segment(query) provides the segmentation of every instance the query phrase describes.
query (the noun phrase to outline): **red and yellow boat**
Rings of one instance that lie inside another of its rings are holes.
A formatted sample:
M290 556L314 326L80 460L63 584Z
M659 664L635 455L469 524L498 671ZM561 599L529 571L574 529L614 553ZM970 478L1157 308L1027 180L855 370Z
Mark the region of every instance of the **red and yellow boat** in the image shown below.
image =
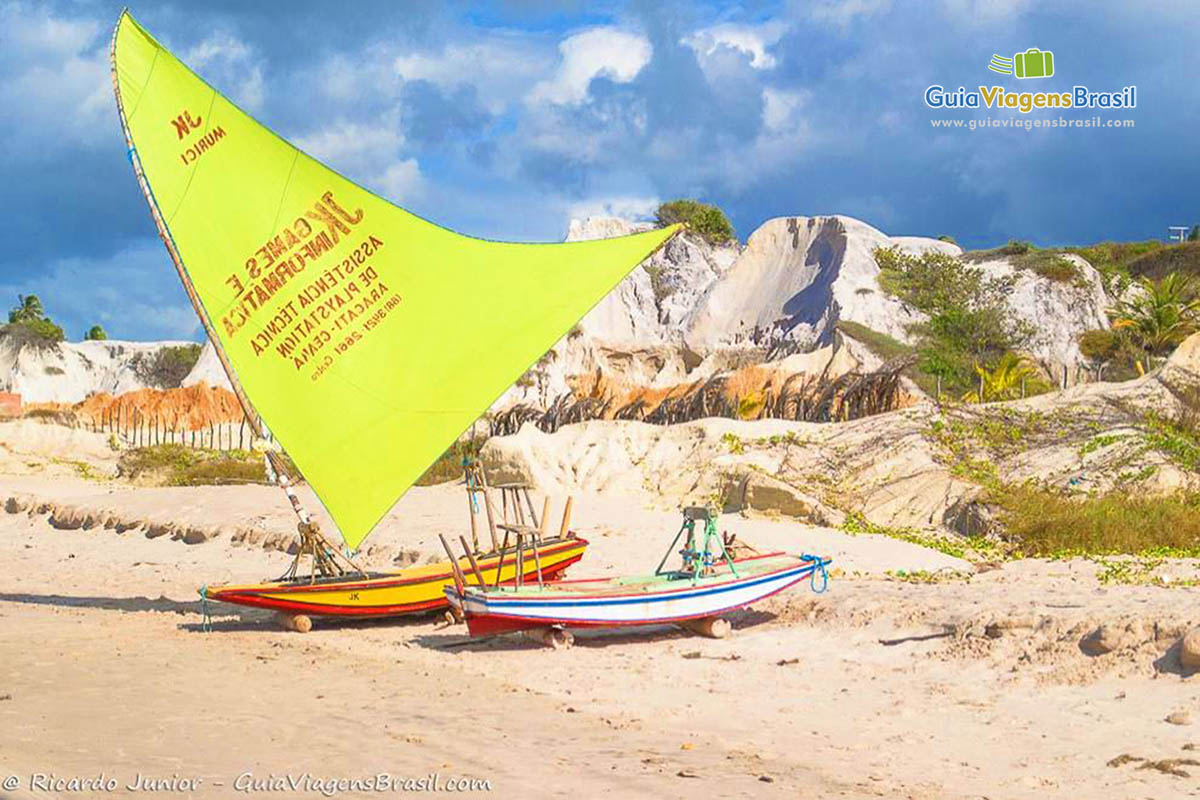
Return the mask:
M454 573L450 561L446 561L411 567L394 572L371 572L361 576L334 576L272 581L250 584L208 586L200 591L206 599L274 610L289 615L348 617L380 617L449 608L444 588L454 583ZM588 544L586 539L570 535L546 540L539 545L540 569L544 580L559 578L565 569L581 559ZM516 580L518 559L516 551L511 548L502 555L494 553L476 557L476 562L485 581L491 584L506 583ZM536 580L537 567L531 557L523 559L523 579ZM460 569L469 573L472 568L465 557L460 560Z

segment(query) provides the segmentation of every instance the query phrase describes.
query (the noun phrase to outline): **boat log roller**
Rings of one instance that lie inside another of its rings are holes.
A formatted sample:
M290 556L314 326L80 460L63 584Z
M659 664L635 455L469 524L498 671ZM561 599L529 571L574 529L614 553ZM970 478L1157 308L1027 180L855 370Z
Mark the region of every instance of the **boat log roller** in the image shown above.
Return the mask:
M679 230L678 225L608 240L547 244L505 243L469 238L415 216L336 173L252 119L172 55L124 11L112 38L112 78L129 158L163 242L252 426L260 435L269 430L329 512L348 548L355 549L426 468L526 370L627 274ZM410 580L433 585L435 599L453 571L450 562L371 577L328 541L300 504L283 458L268 450L268 470L286 492L299 519L299 551L290 570L278 581L240 592L207 591L206 596L291 610L302 593L311 602L371 579L388 582L381 614L409 610L412 603L398 595ZM304 608L321 613L373 613L363 607L347 610L348 600L322 609L314 601ZM564 562L580 557L585 542L562 543ZM302 558L312 561L308 575L298 569ZM271 591L275 586L300 589L304 592Z

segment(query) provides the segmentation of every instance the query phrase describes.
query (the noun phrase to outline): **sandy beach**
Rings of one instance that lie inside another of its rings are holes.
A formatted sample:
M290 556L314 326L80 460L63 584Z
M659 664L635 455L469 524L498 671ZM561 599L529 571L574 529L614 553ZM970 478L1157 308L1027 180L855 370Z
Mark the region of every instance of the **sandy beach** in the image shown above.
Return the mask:
M0 550L7 566L0 592L0 770L21 780L11 797L59 795L28 790L34 773L118 781L114 796L133 795L136 780L176 781L174 796L219 797L264 793L270 780L305 781L297 796L321 796L322 781L375 776L487 780L492 796L577 796L582 786L620 796L794 796L801 791L843 797L1183 797L1200 791L1200 769L1190 763L1200 692L1169 652L1180 635L1200 620L1196 589L1100 585L1091 561L1018 561L982 571L969 563L901 541L779 521L724 517L721 526L758 547L829 554L838 569L827 593L816 595L805 585L737 616L732 637L713 641L670 628L578 636L575 648L556 652L515 636L476 642L437 615L379 622L319 622L308 635L284 632L268 613L215 605L207 633L196 589L205 582L257 579L281 573L289 560L265 533L289 531L289 510L281 493L269 487L139 488L44 474L0 479ZM675 513L646 510L638 497L594 495L576 498L574 527L593 544L572 578L651 568L679 525ZM434 557L437 532L466 532L465 494L450 484L411 490L381 527L366 558L372 567ZM1121 646L1104 655L1086 655L1079 642L1101 624L1122 632ZM260 542L235 541L239 524L263 530ZM218 532L205 542L186 544L188 526ZM899 580L900 570L935 576L930 583ZM338 796L374 796L351 785ZM1178 574L1194 574L1195 564L1178 563Z

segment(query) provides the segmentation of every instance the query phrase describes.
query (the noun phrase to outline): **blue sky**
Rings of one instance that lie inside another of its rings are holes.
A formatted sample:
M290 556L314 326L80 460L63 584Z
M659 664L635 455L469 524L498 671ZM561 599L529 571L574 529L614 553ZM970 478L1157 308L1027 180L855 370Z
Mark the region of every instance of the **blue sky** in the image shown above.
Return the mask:
M1019 238L1052 244L1163 237L1167 225L1198 223L1196 137L1200 98L1200 4L1181 0L1133 4L1104 0L830 0L804 3L590 2L395 3L228 2L134 3L132 13L197 71L267 124L348 176L422 215L472 235L517 240L559 240L571 217L604 212L645 217L660 200L689 196L717 203L728 212L742 239L772 216L840 213L858 217L891 234L952 235L968 248ZM161 247L127 162L109 82L107 50L120 2L9 3L0 0L0 212L7 229L0 255L0 304L35 291L73 339L97 321L117 338L199 338L199 327ZM931 83L1063 91L1078 83L1105 90L1138 85L1138 108L1101 115L1135 120L1134 129L934 131L930 119L1019 116L1013 111L930 111L921 98ZM1010 55L1030 46L1054 51L1057 75L1043 81L1018 81L986 70L991 54Z

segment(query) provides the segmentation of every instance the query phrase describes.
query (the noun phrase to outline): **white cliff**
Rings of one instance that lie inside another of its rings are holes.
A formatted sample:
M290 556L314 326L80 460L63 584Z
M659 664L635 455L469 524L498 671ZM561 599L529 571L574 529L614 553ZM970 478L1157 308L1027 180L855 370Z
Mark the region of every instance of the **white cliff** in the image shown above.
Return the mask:
M22 344L10 336L0 336L0 390L19 393L25 403L53 402L64 403L80 402L90 395L102 392L117 394L153 386L153 361L162 348L192 344L188 342L134 342L113 340L73 342L64 342L52 345Z

